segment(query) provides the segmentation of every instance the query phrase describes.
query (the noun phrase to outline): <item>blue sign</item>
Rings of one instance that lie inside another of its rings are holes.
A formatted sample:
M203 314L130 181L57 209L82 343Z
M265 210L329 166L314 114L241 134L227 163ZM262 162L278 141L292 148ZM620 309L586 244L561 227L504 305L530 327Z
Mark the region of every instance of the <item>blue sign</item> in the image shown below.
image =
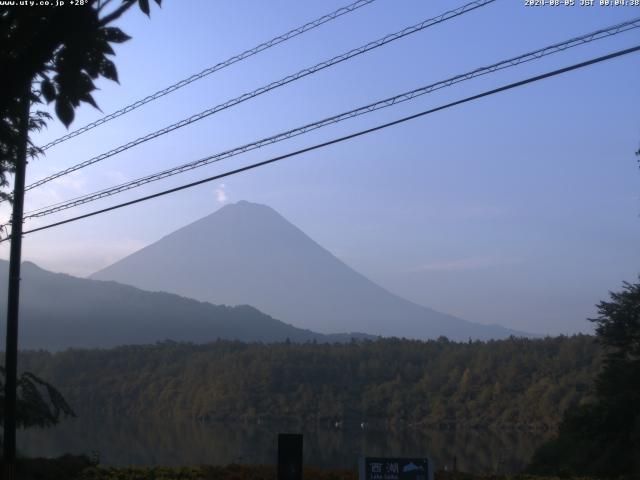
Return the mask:
M361 457L359 467L359 480L433 480L433 462L428 458L393 458L371 457Z

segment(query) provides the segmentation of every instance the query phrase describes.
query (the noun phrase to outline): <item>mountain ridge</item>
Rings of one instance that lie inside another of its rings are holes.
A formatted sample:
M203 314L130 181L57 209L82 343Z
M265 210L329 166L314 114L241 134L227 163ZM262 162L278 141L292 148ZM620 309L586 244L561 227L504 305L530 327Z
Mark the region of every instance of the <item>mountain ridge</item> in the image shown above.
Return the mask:
M103 281L80 278L65 274L50 272L31 262L23 262L22 273L19 340L21 349L36 349L59 350L69 348L103 348L135 344L148 344L166 340L203 343L219 339L238 340L248 342L281 342L288 339L293 342L346 342L354 338L373 338L365 334L355 333L325 335L292 326L271 317L248 305L231 306L210 304L166 292L149 292L130 286L111 281ZM6 297L8 262L0 259L0 292ZM3 311L1 316L3 321L7 314Z
M216 211L169 234L90 276L95 279L112 280L154 291L166 291L217 304L251 304L260 310L295 326L325 333L342 329L367 332L376 335L424 339L446 336L454 340L505 338L512 335L523 336L528 335L500 326L475 324L406 300L384 289L341 261L272 208L264 205L242 201L226 205Z

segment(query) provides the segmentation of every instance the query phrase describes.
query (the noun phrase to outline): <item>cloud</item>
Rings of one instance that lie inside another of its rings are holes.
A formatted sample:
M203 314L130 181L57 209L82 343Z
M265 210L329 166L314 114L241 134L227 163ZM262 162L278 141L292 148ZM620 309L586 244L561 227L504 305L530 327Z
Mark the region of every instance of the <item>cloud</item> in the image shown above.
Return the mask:
M87 178L82 171L76 171L66 175L55 179L39 187L29 191L25 196L25 213L81 195L88 192Z
M57 178L51 181L51 184L74 193L85 193L85 189L87 183L85 175L80 171L75 171L65 175Z
M118 184L124 183L128 181L129 179L122 171L116 170L110 170L105 173L105 176L112 182Z
M411 273L432 271L435 272L459 271L479 269L491 267L499 265L509 264L517 262L517 259L495 256L478 256L449 260L439 260L412 268L407 271Z
M217 202L222 203L226 202L228 199L228 197L226 189L226 184L222 183L214 190L214 194Z

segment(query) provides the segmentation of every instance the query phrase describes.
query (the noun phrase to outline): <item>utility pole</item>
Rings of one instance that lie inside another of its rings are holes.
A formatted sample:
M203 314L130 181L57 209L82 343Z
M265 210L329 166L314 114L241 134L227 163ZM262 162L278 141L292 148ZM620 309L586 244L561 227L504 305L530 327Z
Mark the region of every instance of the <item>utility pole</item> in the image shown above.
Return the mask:
M11 233L7 311L7 329L5 355L5 381L3 454L5 479L10 480L15 479L16 450L17 369L19 303L21 258L25 177L27 158L31 81L20 100L21 108L17 154L15 167L13 205L13 210L11 222Z

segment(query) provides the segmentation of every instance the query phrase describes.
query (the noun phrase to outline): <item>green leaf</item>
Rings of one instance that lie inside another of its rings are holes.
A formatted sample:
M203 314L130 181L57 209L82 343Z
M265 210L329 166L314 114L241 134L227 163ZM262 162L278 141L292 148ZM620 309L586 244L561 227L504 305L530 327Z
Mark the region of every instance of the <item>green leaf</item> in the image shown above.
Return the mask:
M100 74L106 78L114 81L119 83L117 71L115 65L111 60L103 59L100 65Z
M84 102L88 103L94 107L95 108L101 111L99 107L90 93L87 93L80 96L80 100Z
M131 37L126 34L120 29L116 27L106 27L103 29L104 35L104 39L109 42L118 43L122 43L131 39Z
M81 72L78 77L74 86L74 90L77 91L79 95L93 91L96 87L88 74Z
M148 0L139 0L139 6L142 11L148 16L150 15L150 9Z
M103 56L99 54L95 54L92 52L87 52L86 57L85 65L85 69L91 78L97 78L100 72L99 70L100 66L100 60Z
M115 55L115 52L111 46L108 42L108 41L102 39L98 39L96 43L96 47L97 51L98 51L105 54Z
M74 118L74 110L70 102L66 98L62 98L58 97L56 101L55 110L58 117L65 125L67 127L70 125Z
M42 91L42 95L47 102L47 103L51 103L56 97L56 89L48 78L45 78L40 85L40 90Z

